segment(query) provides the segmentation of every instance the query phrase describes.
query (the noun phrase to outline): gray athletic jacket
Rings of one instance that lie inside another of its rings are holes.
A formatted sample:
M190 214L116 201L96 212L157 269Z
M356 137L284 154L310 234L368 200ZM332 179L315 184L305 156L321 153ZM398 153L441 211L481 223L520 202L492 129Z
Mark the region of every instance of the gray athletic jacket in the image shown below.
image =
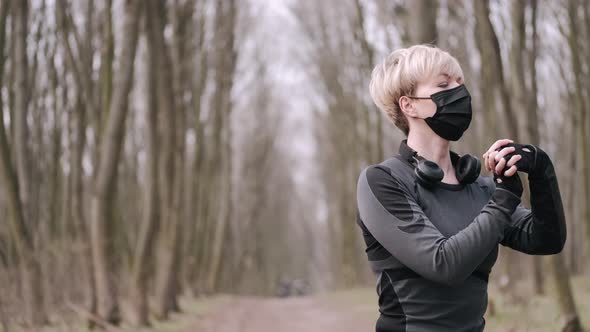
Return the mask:
M441 184L433 189L425 189L417 183L410 160L412 151L403 140L400 146L399 154L380 163L366 167L359 176L357 188L357 223L362 231L366 246L366 251L371 267L378 277L377 284L380 316L377 322L377 331L405 332L448 331L482 331L485 325L484 314L487 307L487 280L498 254L498 243L528 254L537 255L555 254L561 252L566 239L565 219L557 181L552 164L548 165L543 175L529 176L532 209L524 208L520 203L520 198L508 191L496 187L492 177L479 177L473 184ZM457 161L457 155L451 152L452 162Z

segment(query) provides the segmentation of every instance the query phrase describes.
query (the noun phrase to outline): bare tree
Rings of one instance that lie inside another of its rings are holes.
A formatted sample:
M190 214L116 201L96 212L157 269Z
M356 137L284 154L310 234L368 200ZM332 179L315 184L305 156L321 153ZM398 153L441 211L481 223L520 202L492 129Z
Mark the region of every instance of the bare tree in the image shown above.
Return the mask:
M411 24L411 28L408 29L410 39L413 44L420 44L424 43L431 44L438 44L438 30L436 25L438 9L438 0L419 0L408 2L409 19L407 23ZM422 22L419 24L416 22Z
M128 96L131 89L134 69L134 62L138 37L138 28L140 13L140 1L134 0L126 0L125 5L124 37L122 41L122 48L118 64L120 69L115 76L115 87L114 92L106 119L106 126L101 138L98 167L91 199L91 234L93 249L93 262L95 271L97 287L98 313L107 322L115 324L120 323L120 315L117 294L114 256L112 244L113 239L112 228L112 214L113 194L116 190L117 168L122 146L125 126L125 120L128 109Z
M498 39L490 19L489 0L473 2L476 19L475 39L481 58L481 63L486 64L481 66L482 86L482 97L487 127L491 130L486 136L492 138L498 137L499 133L496 128L499 124L504 125L508 128L507 132L502 134L506 135L517 142L519 138L517 118L513 112L508 93L508 89L505 82ZM508 281L507 286L511 285L518 276L514 268L516 257L514 252L505 248L501 248L501 255L504 267L504 275ZM505 116L504 121L498 122L496 118L496 96L500 96L501 108Z
M568 11L569 33L567 37L571 56L572 71L574 79L574 92L576 111L576 118L578 139L577 140L579 148L578 153L582 167L579 173L583 175L583 180L580 181L583 187L582 191L586 202L590 196L590 180L588 180L590 172L590 155L588 143L588 138L590 134L587 131L587 103L584 88L584 77L583 79L584 67L583 60L580 56L581 46L579 40L580 27L581 27L578 16L578 12L580 8L580 3L576 0L568 0ZM590 208L587 204L581 204L581 219L586 222L586 238L590 239ZM590 250L590 246L587 246L587 250Z
M220 155L215 158L216 162L219 166L214 174L215 186L220 187L216 197L213 202L216 220L213 233L206 285L207 291L216 289L221 263L228 222L231 215L230 185L231 177L231 153L230 119L232 104L231 97L236 61L235 40L236 0L230 0L225 2L217 2L215 9L215 54L213 55L215 72L214 78L216 89L212 102L211 110L214 117L214 140L213 147L219 149Z
M205 1L197 1L196 16L193 23L198 32L195 42L195 57L189 72L194 73L191 83L191 92L190 106L193 110L193 126L195 133L194 159L191 170L192 175L187 192L187 198L195 204L187 204L187 212L195 222L188 222L187 229L187 241L185 241L185 247L187 259L187 265L184 270L187 283L192 291L199 288L197 275L203 270L198 268L206 265L200 263L206 250L202 245L206 237L202 236L208 219L204 211L207 207L205 190L209 172L206 166L206 155L205 124L201 117L203 110L201 103L209 72L207 65L207 49L205 43L205 30L206 18L204 9Z
M490 20L489 1L473 1L476 19L475 40L481 56L481 63L487 64L481 68L483 93L482 94L488 127L493 129L498 127L495 114L496 107L495 100L496 93L500 96L501 106L503 112L505 116L505 124L508 129L506 134L513 139L518 140L518 134L517 119L512 110L506 84L504 79L501 55L497 36ZM488 134L488 137L497 137L499 133L493 132Z
M70 216L76 220L76 226L79 236L86 239L83 253L84 257L84 268L89 277L87 306L90 313L96 314L97 307L95 278L92 262L92 252L89 244L90 236L87 219L84 212L84 196L83 155L86 143L87 113L85 109L87 106L91 110L96 110L92 77L92 65L91 60L93 52L91 43L92 37L92 18L94 6L93 0L88 2L86 10L86 16L87 24L85 30L85 38L86 42L82 44L81 38L72 18L70 5L64 0L60 0L56 10L56 19L61 34L67 57L67 62L78 87L77 91L76 108L72 115L73 122L72 127L75 136L71 161L72 170L71 179L72 194L71 199ZM75 49L70 43L70 38L73 34L76 45ZM88 320L89 327L94 327L94 321ZM80 56L80 60L76 58L74 48ZM57 80L57 73L52 74Z
M583 331L581 324L579 315L577 311L572 293L571 285L568 278L569 274L567 272L564 276L562 273L566 271L564 260L559 257L562 255L554 255L549 258L552 264L554 280L557 290L557 298L561 312L564 318L564 324L561 330L563 332L579 332Z
M527 135L521 135L521 138L527 138L531 144L539 144L538 122L537 124L536 83L535 67L536 55L534 50L528 53L533 52L528 60L532 62L531 66L527 68L524 55L527 51L525 28L525 11L526 3L521 1L513 1L511 8L512 38L509 56L510 70L510 89L512 102L512 108L516 110L526 110L526 112L517 112L522 115L519 122L524 126L524 133ZM534 289L537 294L543 294L543 272L541 266L542 262L540 257L532 257L533 275ZM531 71L531 88L529 89L526 84L526 77L527 69ZM535 30L536 28L535 17L532 17L531 27ZM524 200L528 202L530 194L526 190ZM536 16L536 1L531 9ZM537 36L532 36L533 44L537 42L533 41Z
M0 151L2 158L1 176L9 200L10 228L19 259L24 297L26 305L27 321L33 325L39 325L47 322L47 315L45 310L40 266L36 256L31 230L31 223L27 223L25 211L28 201L27 186L28 176L26 159L27 149L26 115L27 111L27 58L26 54L27 16L28 6L26 2L14 3L12 18L17 29L14 31L15 71L17 86L15 90L15 106L18 110L15 120L15 140L22 140L14 146L15 151L11 151L4 125L4 114L2 98L0 94ZM4 54L5 28L11 2L3 1L0 5L0 46L1 54ZM4 68L4 55L0 59L0 83L2 83ZM16 155L16 162L12 161L12 155Z
M147 117L148 121L145 133L147 137L146 156L146 170L144 198L144 212L138 241L135 251L132 270L133 301L136 324L140 326L149 326L148 289L148 284L150 277L150 267L151 259L159 225L159 215L158 204L159 200L158 163L159 148L158 143L158 81L157 72L159 52L154 49L154 42L150 40L149 44L148 60L146 64L148 91L147 98L148 112ZM148 33L148 39L154 38L153 30L157 28L152 21L150 8L148 11L148 17L145 21L145 29Z

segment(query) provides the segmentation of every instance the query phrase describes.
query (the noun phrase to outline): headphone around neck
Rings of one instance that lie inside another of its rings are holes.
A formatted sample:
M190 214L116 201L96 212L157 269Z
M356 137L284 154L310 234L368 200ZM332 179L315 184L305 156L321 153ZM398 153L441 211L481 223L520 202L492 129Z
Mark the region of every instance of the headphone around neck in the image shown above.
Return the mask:
M444 174L443 170L434 162L427 160L415 153L413 153L412 158L415 162L414 172L419 183L426 188L432 188L442 181ZM451 157L452 161L456 160L454 167L457 179L462 184L469 184L474 182L480 174L481 168L481 163L478 158L470 154L466 154L461 156L451 151Z

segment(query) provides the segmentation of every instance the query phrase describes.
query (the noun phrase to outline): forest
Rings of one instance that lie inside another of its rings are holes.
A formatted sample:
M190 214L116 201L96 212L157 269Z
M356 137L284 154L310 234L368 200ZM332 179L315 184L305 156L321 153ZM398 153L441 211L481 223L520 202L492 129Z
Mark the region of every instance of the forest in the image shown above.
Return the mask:
M356 181L362 168L395 155L404 136L374 104L368 91L372 70L391 51L417 44L435 45L458 58L473 99L473 122L462 140L452 145L454 151L480 156L500 137L542 147L553 159L566 214L568 234L565 250L554 256L530 256L502 247L490 279L489 327L493 331L545 331L541 327L570 332L590 328L590 285L586 266L590 253L590 0L0 0L0 331L82 331L90 328L111 331L159 331L158 326L193 316L189 327L170 327L164 331L316 331L365 331L373 329L378 310L374 276L369 268L360 229L356 223ZM324 311L327 301L349 304L348 308L330 307L330 318L296 314L304 306ZM282 286L305 295L280 300ZM303 325L289 329L281 314ZM223 309L241 317L239 322L222 315ZM530 206L526 191L522 203ZM522 312L504 317L502 312Z

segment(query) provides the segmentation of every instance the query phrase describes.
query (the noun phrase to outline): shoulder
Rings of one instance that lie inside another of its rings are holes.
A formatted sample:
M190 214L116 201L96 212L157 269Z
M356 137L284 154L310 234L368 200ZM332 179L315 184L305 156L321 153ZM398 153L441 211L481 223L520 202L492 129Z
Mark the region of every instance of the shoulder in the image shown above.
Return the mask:
M382 162L366 166L361 172L359 181L363 180L372 186L378 186L384 184L394 184L397 186L402 186L408 189L412 187L414 180L414 175L413 168L409 163L405 162L396 156L383 160Z

